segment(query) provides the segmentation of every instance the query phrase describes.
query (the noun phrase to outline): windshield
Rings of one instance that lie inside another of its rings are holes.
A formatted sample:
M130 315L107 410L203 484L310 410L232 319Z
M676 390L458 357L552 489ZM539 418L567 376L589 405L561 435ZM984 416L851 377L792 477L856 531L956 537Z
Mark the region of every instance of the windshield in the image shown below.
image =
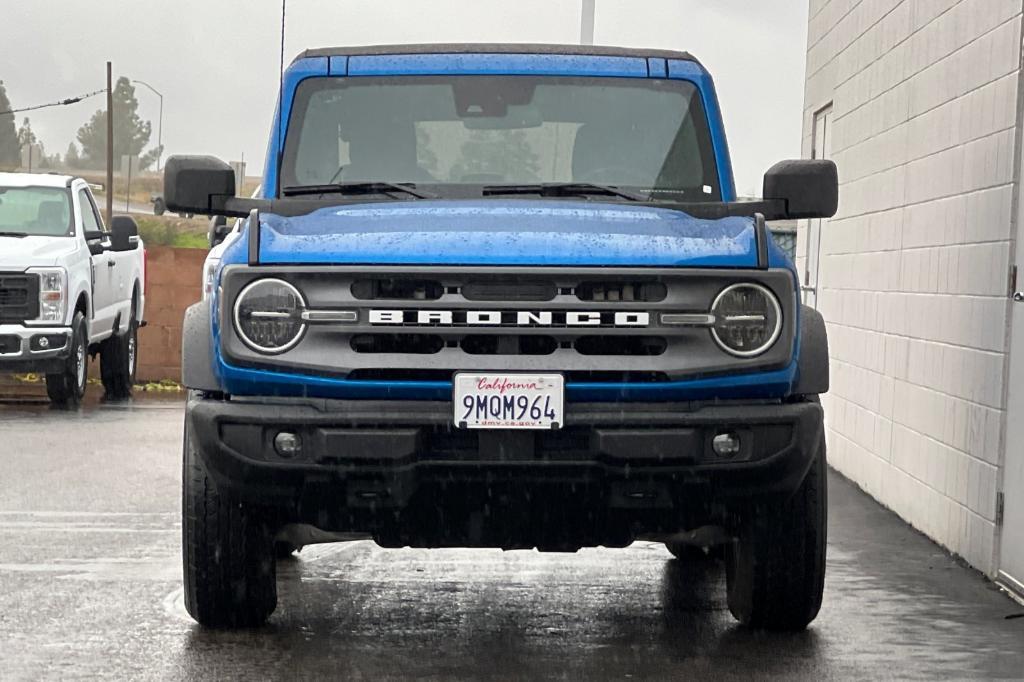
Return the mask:
M318 78L305 80L297 90L284 153L281 188L351 182L379 182L474 186L514 185L543 183L586 183L634 189L649 197L653 189L687 201L719 200L721 196L708 126L697 88L689 82L631 78L434 76L370 78Z
M0 232L25 234L33 236L65 236L71 233L72 226L69 190L62 188L38 187L0 187Z

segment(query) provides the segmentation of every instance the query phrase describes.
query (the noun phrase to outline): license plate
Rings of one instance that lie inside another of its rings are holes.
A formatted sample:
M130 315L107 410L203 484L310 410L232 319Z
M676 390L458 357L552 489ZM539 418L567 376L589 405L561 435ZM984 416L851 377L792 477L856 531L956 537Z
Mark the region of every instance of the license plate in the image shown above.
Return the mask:
M453 404L454 408L454 424L460 428L477 429L559 429L564 423L564 377L560 374L477 373L457 373L454 378Z

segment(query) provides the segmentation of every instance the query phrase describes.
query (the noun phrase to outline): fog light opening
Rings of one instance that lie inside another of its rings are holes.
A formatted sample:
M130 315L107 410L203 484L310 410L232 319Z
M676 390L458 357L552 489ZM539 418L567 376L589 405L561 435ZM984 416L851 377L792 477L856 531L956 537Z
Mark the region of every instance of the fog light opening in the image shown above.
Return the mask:
M38 344L41 348L45 349L49 348L49 339L44 336L39 338Z
M291 458L301 454L302 445L300 436L294 433L282 431L275 436L273 441L275 450L280 457Z
M724 432L715 436L712 441L712 449L717 456L724 458L731 458L736 456L740 453L741 447L741 442L740 435L735 432Z

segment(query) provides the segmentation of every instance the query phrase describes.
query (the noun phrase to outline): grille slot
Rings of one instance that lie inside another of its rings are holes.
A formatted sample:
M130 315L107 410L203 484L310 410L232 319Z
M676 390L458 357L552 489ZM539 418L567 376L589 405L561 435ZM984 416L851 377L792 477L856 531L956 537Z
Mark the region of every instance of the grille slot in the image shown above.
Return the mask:
M475 335L463 338L460 343L461 350L472 355L551 355L558 347L558 342L554 337L539 335Z
M402 335L372 334L361 334L353 337L350 342L353 350L358 353L397 353L420 354L434 354L439 352L444 348L445 342L441 336L435 335L408 334Z
M358 300L438 300L445 292L445 288L441 282L434 280L397 278L377 278L354 281L351 286L352 295Z
M575 349L579 354L597 356L655 356L663 354L667 347L667 341L662 337L628 336L589 336L577 339L574 344Z
M576 294L579 299L585 301L618 302L661 302L667 297L667 286L660 282L587 281L578 285L576 289Z
M558 293L558 288L554 282L500 280L496 281L473 281L465 284L460 291L465 299L475 301L549 301L554 299Z
M38 306L38 294L39 280L37 275L15 274L0 274L0 322L19 322L37 318L39 313Z

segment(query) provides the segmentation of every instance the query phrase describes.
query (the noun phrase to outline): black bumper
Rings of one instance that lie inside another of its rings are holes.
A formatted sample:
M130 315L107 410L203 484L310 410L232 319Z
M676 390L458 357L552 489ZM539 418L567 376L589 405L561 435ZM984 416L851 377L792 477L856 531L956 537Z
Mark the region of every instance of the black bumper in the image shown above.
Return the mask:
M509 485L520 491L558 486L564 489L597 491L606 506L629 508L666 508L749 502L768 496L790 494L800 485L818 451L822 432L822 410L818 403L765 404L617 403L568 404L565 427L551 431L470 431L453 428L450 402L400 401L348 401L301 399L235 399L228 401L194 397L188 402L187 417L195 448L216 485L230 487L249 499L294 501L313 488L328 490L332 503L351 508L400 509L425 485ZM714 454L711 440L722 432L738 432L742 445L739 454L727 459ZM299 435L302 450L289 458L275 450L275 436L283 431Z

